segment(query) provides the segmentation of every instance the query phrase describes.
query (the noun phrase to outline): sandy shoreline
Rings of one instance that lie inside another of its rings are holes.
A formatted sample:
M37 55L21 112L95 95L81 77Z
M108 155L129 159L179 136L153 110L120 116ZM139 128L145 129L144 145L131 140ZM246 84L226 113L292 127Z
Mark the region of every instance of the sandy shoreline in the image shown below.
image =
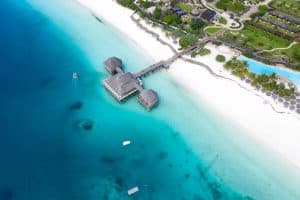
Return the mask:
M228 77L234 81L214 77L205 69L200 66L192 64L179 60L173 64L168 72L172 77L192 94L198 101L207 105L212 109L242 127L246 132L260 141L298 167L300 167L300 146L298 142L300 138L299 132L300 128L299 118L295 115L291 114L284 114L287 110L278 105L274 104L270 107L271 98L263 97L251 87L232 76L228 72L223 69L222 64L215 61L216 54L223 54L228 59L234 55L235 53L225 47L217 48L210 44L208 48L212 51L211 55L201 57L197 57L197 60L209 66L217 74ZM171 57L173 53L170 48L160 43L153 37L139 28L130 18L133 12L116 4L114 1L106 1L105 4L101 1L89 0L77 0L80 4L89 9L96 15L116 28L124 34L155 61L157 61ZM167 41L169 39L158 28L154 31ZM274 108L279 112L283 112L283 114L276 113ZM243 88L239 86L236 82L243 86Z

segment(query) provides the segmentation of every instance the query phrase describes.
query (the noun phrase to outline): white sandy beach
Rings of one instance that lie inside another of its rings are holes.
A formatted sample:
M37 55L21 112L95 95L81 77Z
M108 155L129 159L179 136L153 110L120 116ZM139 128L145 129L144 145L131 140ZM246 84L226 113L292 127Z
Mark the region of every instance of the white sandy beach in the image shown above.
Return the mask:
M197 60L211 67L212 70L217 73L235 80L236 81L226 80L212 76L207 70L200 66L188 63L181 60L176 61L170 68L169 73L173 78L185 88L202 104L207 105L226 118L230 119L244 129L246 133L250 134L273 150L279 153L298 167L300 167L300 121L295 114L280 114L274 111L270 104L271 100L257 92L252 88L246 84L232 76L222 68L222 64L215 61L216 54L223 54L228 59L236 53L225 47L217 48L212 45L207 46L212 52L212 54L204 57L197 57ZM118 29L130 38L135 44L141 48L155 61L157 61L171 57L173 54L169 47L165 46L160 43L153 37L139 28L130 18L133 12L120 6L116 2L109 0L105 1L105 6L102 0L76 0L81 4L91 10L93 13ZM273 103L273 107L278 111L286 112L286 110ZM156 29L155 32L159 33L163 39L168 40L160 30Z

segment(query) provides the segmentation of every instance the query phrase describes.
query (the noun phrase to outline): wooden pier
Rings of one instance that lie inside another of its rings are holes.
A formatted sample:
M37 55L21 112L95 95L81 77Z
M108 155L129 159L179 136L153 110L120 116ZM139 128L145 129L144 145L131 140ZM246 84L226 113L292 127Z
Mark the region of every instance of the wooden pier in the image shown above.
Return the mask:
M137 78L141 78L144 77L149 74L157 70L162 68L166 68L166 69L176 60L183 55L188 53L197 48L197 46L193 46L183 51L177 53L169 59L160 61L149 66L145 68L139 72L133 75Z
M151 73L161 68L164 68L165 66L165 61L161 61L159 62L149 66L146 68L135 74L133 75L137 78L141 78L144 77L150 73Z
M143 89L141 77L142 78L158 70L163 68L167 68L177 59L183 55L188 53L197 48L197 46L193 46L189 48L177 53L169 59L160 61L154 64L149 66L138 72L134 74L127 72L123 72L122 67L122 61L116 57L112 57L105 61L106 69L113 75L103 81L103 84L108 91L120 102L126 99L130 96L138 92L139 94L138 99L141 104L149 110L153 107L158 104L158 98L156 92L152 90L147 89Z

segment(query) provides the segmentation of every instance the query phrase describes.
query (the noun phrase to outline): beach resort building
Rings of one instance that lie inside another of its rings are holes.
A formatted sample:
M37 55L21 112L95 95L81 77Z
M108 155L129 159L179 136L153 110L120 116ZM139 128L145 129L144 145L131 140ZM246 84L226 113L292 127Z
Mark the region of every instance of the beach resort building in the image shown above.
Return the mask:
M147 109L149 110L156 106L158 102L158 96L156 92L150 89L146 89L148 90L142 90L138 96L138 99L141 104Z
M204 11L201 16L202 18L210 22L214 21L216 19L217 15L217 13L215 11L207 9L207 10Z
M129 72L124 72L122 68L122 60L115 57L111 57L104 62L106 70L112 75L103 81L104 86L112 95L116 99L120 102L122 102L131 96L138 92L139 94L137 98L140 103L148 110L150 110L158 104L158 96L156 92L150 89L142 89L142 82L139 75L142 74L141 77L146 73L148 73L148 69L152 70L153 66L157 66L158 65L153 65L147 68L136 74L133 74Z

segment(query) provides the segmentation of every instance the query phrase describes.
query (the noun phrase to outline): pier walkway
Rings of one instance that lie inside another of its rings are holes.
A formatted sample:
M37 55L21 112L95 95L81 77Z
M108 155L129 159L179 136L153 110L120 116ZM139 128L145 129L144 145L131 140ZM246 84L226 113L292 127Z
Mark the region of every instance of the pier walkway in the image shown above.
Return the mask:
M167 68L177 59L183 55L188 53L197 48L197 45L194 45L182 51L177 53L169 59L160 61L145 68L139 72L134 74L135 79L136 78L140 78L144 77L150 73L151 73L159 69L163 68Z
M152 72L153 72L161 68L164 68L166 64L165 61L159 61L159 62L149 66L146 68L135 74L133 75L137 78L141 78Z

